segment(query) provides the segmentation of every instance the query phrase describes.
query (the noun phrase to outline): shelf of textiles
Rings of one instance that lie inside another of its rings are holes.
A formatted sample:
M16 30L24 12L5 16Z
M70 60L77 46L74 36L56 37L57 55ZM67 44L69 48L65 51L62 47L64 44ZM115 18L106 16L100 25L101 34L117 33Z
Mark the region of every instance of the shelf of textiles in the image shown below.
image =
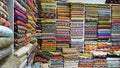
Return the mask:
M120 27L119 29L120 25L120 10L118 9L120 6L120 5L112 5L112 21L111 34L111 40L112 44L110 52L113 53L120 50Z
M10 15L9 11L10 13L8 6L12 5L7 3L9 2L8 1L2 0L0 0L0 68L5 68L7 64L8 65L12 64L8 62L10 62L13 61L8 59L11 59L12 49L11 47L13 46L13 35L14 37L13 33L12 28L11 30L12 26L12 22L10 22L11 17L10 19Z
M71 47L74 47L78 49L76 50L80 50L78 51L83 52L84 48L84 39L83 41L84 35L83 37L84 31L84 25L83 27L84 23L83 25L84 17L84 7L85 9L84 4L80 3L71 3L71 23L70 21L71 25L70 26L71 30L70 28L71 32L70 30L71 40Z
M93 55L91 54L85 54L87 53L84 54L80 53L79 55L79 59L78 68L93 68Z
M39 17L38 15L41 24L42 30L42 35L41 33L42 38L41 49L43 51L55 51L56 49L56 43L55 39L57 39L55 37L56 29L55 25L56 19L55 20L56 16L56 4L54 0L46 1L48 0L41 0L40 4L41 3L40 7L41 5L41 9L39 6L39 12L37 12L41 15Z
M69 47L70 47L70 3L62 2L57 2L57 11L56 9L57 15L56 28L56 45L58 49Z
M120 4L120 0L106 0L106 3L111 4Z
M85 4L85 37L84 35L85 39L85 44L84 49L85 47L85 52L93 51L97 49L97 32L98 18L98 4Z
M111 21L110 23L111 17L111 6L109 5L101 4L99 5L98 16L99 14L98 18L99 22L98 20L98 36L97 34L98 38L98 49L96 50L100 50L105 52L109 52L109 48L111 47L109 47L111 44L110 40L111 36Z

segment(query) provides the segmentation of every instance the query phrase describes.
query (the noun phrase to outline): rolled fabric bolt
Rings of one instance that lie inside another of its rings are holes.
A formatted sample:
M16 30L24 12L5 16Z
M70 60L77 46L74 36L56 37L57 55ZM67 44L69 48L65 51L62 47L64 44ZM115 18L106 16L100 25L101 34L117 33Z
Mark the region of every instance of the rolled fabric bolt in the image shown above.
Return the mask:
M8 27L10 27L10 23L6 20L5 19L0 17L0 25Z
M13 48L9 47L8 48L0 50L0 60L8 56L12 53L12 49Z
M19 7L19 8L25 12L26 12L26 10L22 5L21 6L19 2L15 0L15 5Z
M11 39L13 38L0 38L0 49L3 48L7 47L11 45L12 45L13 40Z
M6 11L0 6L0 10L8 16L9 16L8 12Z
M0 26L0 37L13 37L13 31L10 29L4 26Z
M27 45L23 47L16 51L14 55L18 57L20 57L28 53L31 49L33 45L31 44L27 44Z
M25 19L26 19L26 16L24 14L17 10L14 10L15 14L20 16Z

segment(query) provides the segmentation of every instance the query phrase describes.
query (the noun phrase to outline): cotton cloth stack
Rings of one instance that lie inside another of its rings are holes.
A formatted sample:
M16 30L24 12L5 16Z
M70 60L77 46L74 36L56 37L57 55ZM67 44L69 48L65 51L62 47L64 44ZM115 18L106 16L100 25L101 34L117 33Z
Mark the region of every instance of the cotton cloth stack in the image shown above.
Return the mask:
M118 5L113 5L112 8L112 27L111 36L111 40L112 44L110 52L112 53L116 51L120 51L120 9L118 9L120 6Z
M3 0L1 0L0 3L0 25L5 26L10 28L11 26L9 21L7 20L9 20L9 16L8 9L7 2Z
M114 55L107 55L107 65L108 67L106 68L120 68L120 56Z
M78 68L93 68L93 55L91 54L81 54L80 52L79 57L79 59Z
M57 53L56 51L56 53L54 52L52 53L53 55L50 60L51 62L51 67L49 68L64 68L64 59L61 53Z
M27 20L27 16L25 15L27 11L23 5L22 4L26 2L21 3L21 1L19 0L15 0L15 4L14 8L15 12L14 10L15 15L14 20L14 33L15 37L14 35L15 42L14 40L15 46L14 44L15 49L19 49L19 47L21 47L27 44L26 43L25 41L26 39L26 34L27 30L26 26Z
M94 51L92 52L94 57L93 58L93 68L107 68L107 62L106 57L107 59L107 53L106 52L98 51Z
M93 51L97 49L97 27L98 21L97 23L98 19L98 5L96 4L86 4L85 7L85 47L84 45L85 49L85 52L88 52Z
M42 21L40 21L42 28L42 40L41 47L42 51L55 51L56 50L56 46L55 41L56 43L55 38L55 34L56 30L54 29L56 29L55 25L56 19L55 21L56 15L56 11L55 13L56 9L56 4L54 0L48 0L50 1L46 0L41 0L41 6L40 4L41 8L39 11L40 15L40 20Z
M84 7L85 9L84 4L80 3L71 3L71 22L69 23L71 23L70 27L71 29L70 33L71 37L71 47L76 48L78 51L83 52L84 48L83 49L84 43L83 36L84 32L83 34L84 31L83 30L84 28L83 27L84 23L83 25L83 20L84 14L83 16L84 12Z
M96 50L100 50L104 52L109 52L110 45L111 45L110 41L111 35L111 24L110 20L111 16L111 9L110 5L99 5L98 15L99 13L98 20L99 20L98 25L98 36L97 34L98 38L98 49Z
M34 51L36 49L37 43L36 43L37 41L33 38L32 37L35 33L36 31L35 30L37 26L36 24L37 20L36 17L37 9L36 0L15 0L14 11L15 9L14 14L15 12L14 19L14 28L15 42L14 40L15 45L14 49L15 51L14 56L15 62L13 63L17 63L14 66L14 68L24 68L28 63L32 63L32 61L34 57L35 54Z
M11 66L12 68L11 63L8 62L12 62L12 58L10 61L9 59L11 58L12 50L11 46L13 45L13 31L10 29L11 25L11 23L7 20L11 19L9 17L8 9L8 5L7 1L3 0L0 0L0 68L4 68L8 66L11 68Z
M53 54L48 52L37 52L35 58L34 58L34 63L39 63L40 66L43 68L50 68L51 64L50 60L53 57ZM44 64L47 64L44 66ZM38 65L38 64L37 65ZM47 67L46 66L47 66Z
M57 2L57 16L56 29L56 44L57 48L61 48L59 49L64 48L70 47L70 3L61 2Z
M78 68L78 64L79 60L78 61L78 56L76 48L63 48L62 51L63 49L64 62L64 68Z
M13 31L9 28L4 26L0 26L0 60L1 60L10 55L11 55L12 51L12 48L10 47L13 43L13 38L12 40L13 35ZM6 44L6 42L7 42L7 43ZM0 63L1 63L1 62L0 61Z

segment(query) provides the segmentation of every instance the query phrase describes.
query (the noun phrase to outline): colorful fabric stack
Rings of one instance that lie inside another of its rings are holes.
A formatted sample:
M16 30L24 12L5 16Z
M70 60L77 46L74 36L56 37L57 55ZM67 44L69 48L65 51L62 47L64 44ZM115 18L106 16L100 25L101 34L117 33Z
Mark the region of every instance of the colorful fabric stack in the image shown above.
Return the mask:
M13 18L10 18L9 12L8 14L9 10L8 5L8 1L4 0L0 0L0 68L4 68L11 65L11 63L8 63L13 61L7 59L10 59L12 53L12 49L11 46L13 46L13 35L14 37L13 32L11 29L12 22L8 22ZM9 67L11 68L13 66Z
M51 53L54 55L52 56L50 62L51 60L51 67L49 68L64 68L64 61L63 57L61 53Z
M64 68L78 68L78 64L79 60L78 62L78 57L76 48L63 48L62 51L63 51L64 61Z
M120 9L118 9L120 6L120 5L113 5L112 8L112 27L111 36L111 40L112 44L110 52L112 53L116 51L120 51Z
M120 68L120 54L119 56L115 55L108 55L107 58L107 65L108 67L106 68Z
M50 68L51 64L50 60L53 56L53 54L48 52L37 52L35 58L34 59L34 63L38 65L39 65L40 68ZM44 65L45 64L47 65Z
M98 21L97 23L98 19L98 5L96 4L86 4L85 7L86 5L85 10L85 14L86 12L85 17L86 15L85 20L85 47L84 45L85 49L85 52L88 52L93 51L97 49L97 27Z
M84 12L84 4L80 3L71 3L71 26L70 24L71 32L70 30L71 34L70 32L71 36L71 47L75 48L81 52L83 52L84 48L84 39L83 41L84 36L83 38L84 30L83 32L84 27L83 24L84 26L83 22L84 14L83 16Z
M37 21L36 17L37 17L36 15L37 11L37 7L36 5L37 1L35 0L15 0L14 11L14 40L15 38L14 43L14 61L15 59L14 64L15 62L14 68L23 68L28 64L34 63L33 62L33 60L34 58L37 45L37 40L36 38L32 38L36 32L35 29L37 27L36 23Z
M96 50L100 50L105 52L109 52L109 48L111 47L108 47L112 44L110 43L111 33L111 24L110 20L111 16L111 9L110 5L99 5L98 15L99 13L98 20L99 20L98 27L98 49Z
M70 3L61 2L57 2L57 16L56 29L56 42L57 48L61 48L59 49L63 48L70 47Z
M92 54L79 54L79 61L78 68L93 68L93 59Z
M40 13L39 11L40 15L41 22L42 24L41 23L42 27L42 46L41 47L42 51L55 51L56 49L56 45L55 36L56 30L55 25L56 19L55 21L56 15L56 11L55 13L56 9L56 2L55 4L54 0L49 0L51 1L45 0L41 0L41 8L42 6Z

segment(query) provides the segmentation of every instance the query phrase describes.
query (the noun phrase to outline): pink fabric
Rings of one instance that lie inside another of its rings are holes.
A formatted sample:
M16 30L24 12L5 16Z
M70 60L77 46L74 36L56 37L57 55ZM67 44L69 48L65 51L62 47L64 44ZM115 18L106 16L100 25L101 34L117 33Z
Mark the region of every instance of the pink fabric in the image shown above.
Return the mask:
M16 10L15 11L14 10L15 14L25 19L26 19L26 16L20 12Z
M4 26L9 27L11 26L9 22L3 18L0 17L0 25Z
M110 36L98 36L98 38L110 38Z
M17 25L24 26L26 27L26 24L21 21L20 22L19 20L15 22Z

